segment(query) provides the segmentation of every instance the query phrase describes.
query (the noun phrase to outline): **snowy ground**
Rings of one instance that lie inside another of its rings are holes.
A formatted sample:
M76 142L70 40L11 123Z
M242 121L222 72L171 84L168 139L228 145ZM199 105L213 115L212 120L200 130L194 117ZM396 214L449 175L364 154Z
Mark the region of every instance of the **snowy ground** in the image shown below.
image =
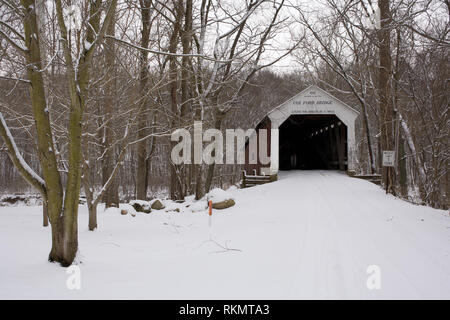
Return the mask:
M221 211L215 211L213 217L213 230L210 235L207 212L157 213L121 216L117 210L99 211L99 229L94 232L87 231L87 209L80 206L79 233L81 264L81 290L67 290L67 270L46 261L50 246L50 229L41 227L41 207L0 207L0 298L55 298L70 299L93 298L196 299L272 299L331 298L345 299L450 298L450 218L447 212L413 205L386 195L376 185L335 172L321 171L283 173L278 182L233 192L237 206ZM381 271L381 290L369 290L366 286L368 265L378 265ZM223 246L237 250L224 251Z

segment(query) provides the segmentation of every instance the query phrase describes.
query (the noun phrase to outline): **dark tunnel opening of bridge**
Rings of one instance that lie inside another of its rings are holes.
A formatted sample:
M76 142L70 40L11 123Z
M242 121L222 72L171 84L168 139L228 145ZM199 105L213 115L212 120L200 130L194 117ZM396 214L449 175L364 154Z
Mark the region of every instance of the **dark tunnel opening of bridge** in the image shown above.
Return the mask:
M334 170L347 170L347 127L336 115L291 115L279 128L279 152L280 170L292 170L296 169L305 170L315 170L319 169Z

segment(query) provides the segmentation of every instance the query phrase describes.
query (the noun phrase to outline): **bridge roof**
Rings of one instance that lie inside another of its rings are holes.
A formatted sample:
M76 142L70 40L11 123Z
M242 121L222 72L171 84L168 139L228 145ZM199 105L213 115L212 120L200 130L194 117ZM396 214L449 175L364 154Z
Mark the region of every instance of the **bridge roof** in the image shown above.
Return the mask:
M290 115L297 114L334 114L337 116L346 124L351 121L353 122L359 114L359 112L321 88L316 85L311 85L271 110L265 116L262 120L258 122L258 125L268 118L273 122L277 122L279 125L287 119Z

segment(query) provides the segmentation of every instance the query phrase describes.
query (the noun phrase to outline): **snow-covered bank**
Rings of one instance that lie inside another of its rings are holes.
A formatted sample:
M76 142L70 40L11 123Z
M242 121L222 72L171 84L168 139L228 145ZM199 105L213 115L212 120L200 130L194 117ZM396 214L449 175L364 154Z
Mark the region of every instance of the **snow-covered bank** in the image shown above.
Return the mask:
M180 213L157 210L149 214L121 215L119 210L99 210L99 229L93 232L87 230L87 208L80 206L79 230L81 281L81 290L68 290L66 286L68 275L65 269L46 261L50 246L50 229L41 227L41 207L0 207L0 298L51 298L74 299L88 298L197 299L232 298L236 299L355 298L365 299L394 298L450 298L450 218L447 212L413 205L386 195L376 185L335 172L322 171L300 172L283 173L278 182L232 192L237 204L229 209L214 211L212 232L208 227L207 210ZM381 290L367 289L367 268L371 265L378 265L381 271Z

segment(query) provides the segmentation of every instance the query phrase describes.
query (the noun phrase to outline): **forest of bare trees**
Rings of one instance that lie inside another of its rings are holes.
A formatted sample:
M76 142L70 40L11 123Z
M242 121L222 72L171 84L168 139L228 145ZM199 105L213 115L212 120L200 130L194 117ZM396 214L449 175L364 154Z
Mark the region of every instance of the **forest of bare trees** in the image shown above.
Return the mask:
M448 0L323 0L318 2L275 0L218 1L214 0L0 0L0 163L0 193L40 193L52 231L52 248L49 259L68 266L73 262L77 248L77 215L80 196L85 197L90 214L89 230L97 228L97 205L104 202L107 207L133 199L149 199L161 194L177 201L192 193L199 200L214 186L226 187L238 183L241 170L240 165L204 164L175 165L169 158L174 142L169 137L178 127L193 131L194 121L202 121L203 129L251 128L271 109L313 83L318 85L360 111L357 132L358 173L381 173L386 191L416 203L447 209L449 205L449 89L450 4ZM381 150L396 150L397 166L387 169L381 166Z

